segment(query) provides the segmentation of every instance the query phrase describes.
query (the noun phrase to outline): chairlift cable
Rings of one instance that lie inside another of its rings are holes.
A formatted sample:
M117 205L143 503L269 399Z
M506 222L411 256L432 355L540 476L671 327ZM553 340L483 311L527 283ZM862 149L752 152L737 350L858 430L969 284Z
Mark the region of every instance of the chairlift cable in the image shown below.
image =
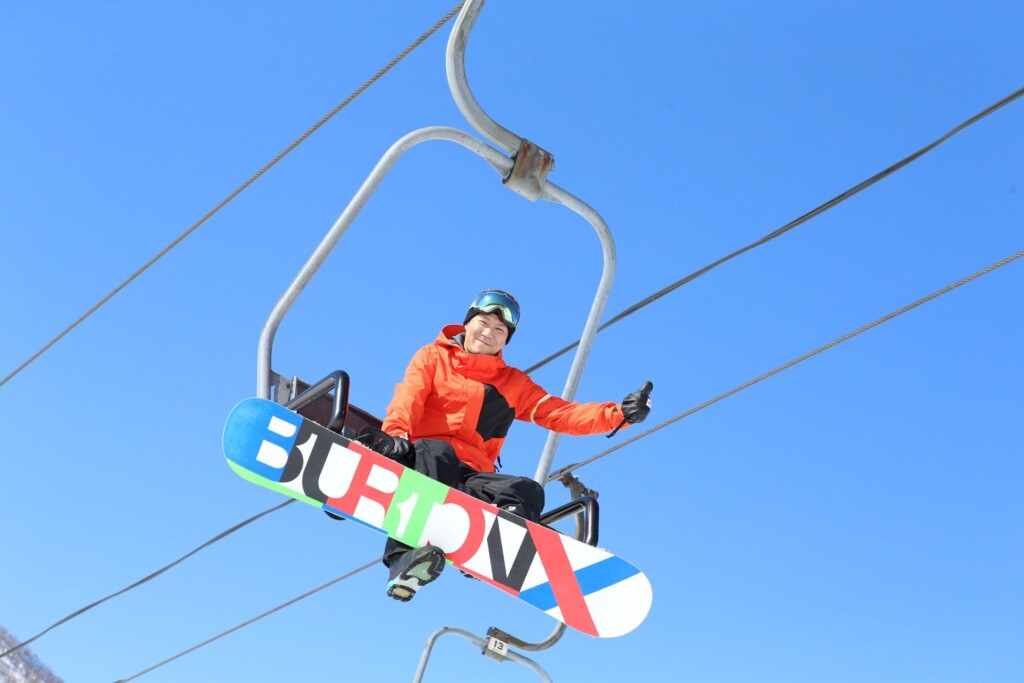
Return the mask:
M811 351L735 388L717 396L591 457L561 469L550 476L548 482L559 480L564 475L581 468L622 448L650 435L676 422L796 365L836 346L974 280L990 273L1024 256L1024 251L1020 251L971 275L915 301L876 320Z
M295 501L295 499L289 499L283 503L279 504L241 522L222 532L171 563L128 586L88 605L59 620L39 633L0 654L1 659L27 646L47 633L107 601L123 594L153 579L218 541L262 517L278 510Z
M463 3L461 2L391 60L310 128L192 225L72 323L0 381L1 388L37 359L131 283L224 207L244 191L366 90L459 12Z
M766 243L805 223L898 171L923 156L963 130L1024 95L1024 88L1020 88L962 123L924 147L783 226L755 241L709 264L627 308L601 325L597 330L600 332L673 291L705 274L730 260ZM529 367L524 372L531 373L577 347L581 341L578 340Z
M120 679L114 683L126 683L167 664L219 639L243 628L261 619L302 600L318 592L336 584L380 562L383 558L379 557L367 563L322 585L231 628L183 651L127 678Z

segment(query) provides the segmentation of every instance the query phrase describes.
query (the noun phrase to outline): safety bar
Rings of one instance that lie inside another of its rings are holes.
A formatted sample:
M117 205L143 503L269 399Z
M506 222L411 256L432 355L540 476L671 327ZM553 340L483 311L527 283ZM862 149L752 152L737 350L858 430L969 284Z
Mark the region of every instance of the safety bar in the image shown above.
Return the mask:
M552 525L569 517L582 514L584 519L584 534L578 539L592 546L596 546L598 542L599 512L599 507L597 499L591 496L585 496L565 504L546 513L539 519L540 523L547 525Z
M337 370L308 388L292 399L285 403L285 407L295 412L299 412L322 396L334 389L334 395L333 404L330 419L325 426L332 431L340 434L345 424L349 405L350 377L345 371Z

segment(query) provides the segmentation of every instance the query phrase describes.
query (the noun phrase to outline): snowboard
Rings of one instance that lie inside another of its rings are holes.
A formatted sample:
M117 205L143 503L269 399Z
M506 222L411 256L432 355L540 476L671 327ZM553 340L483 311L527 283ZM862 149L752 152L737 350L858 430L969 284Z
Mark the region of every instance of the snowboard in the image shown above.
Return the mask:
M616 637L634 630L645 618L653 601L649 579L633 565L600 548L590 546L542 524L533 523L445 485L374 452L362 444L331 431L271 401L252 397L239 403L228 416L223 439L224 452L231 467L245 479L337 515L344 516L415 548L429 544L442 548L450 564L531 605L580 632L597 637Z

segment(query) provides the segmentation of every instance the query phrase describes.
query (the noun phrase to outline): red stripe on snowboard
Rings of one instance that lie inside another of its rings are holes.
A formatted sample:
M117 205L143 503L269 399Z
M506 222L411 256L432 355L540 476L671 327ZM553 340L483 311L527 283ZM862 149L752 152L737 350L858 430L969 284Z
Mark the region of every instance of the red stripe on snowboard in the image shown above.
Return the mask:
M596 627L558 533L529 523L531 534L557 603L561 611L563 621L574 628L590 635L598 636Z

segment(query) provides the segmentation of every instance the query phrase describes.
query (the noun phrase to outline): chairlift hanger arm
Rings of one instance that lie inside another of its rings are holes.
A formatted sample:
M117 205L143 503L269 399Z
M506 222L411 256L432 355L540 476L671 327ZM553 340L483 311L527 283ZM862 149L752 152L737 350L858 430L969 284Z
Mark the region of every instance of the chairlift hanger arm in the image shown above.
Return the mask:
M532 201L541 198L547 175L556 166L553 155L534 143L510 131L495 121L480 107L469 86L465 68L465 51L469 36L483 7L484 0L469 0L464 5L451 32L446 52L446 72L450 90L457 107L469 124L485 138L506 151L516 163L502 180L509 188Z
M512 154L519 150L523 139L499 124L486 114L477 102L469 86L465 68L465 51L469 36L482 9L485 0L467 0L457 18L448 42L446 52L446 71L448 83L454 100L459 110L474 129L478 131L483 137Z

